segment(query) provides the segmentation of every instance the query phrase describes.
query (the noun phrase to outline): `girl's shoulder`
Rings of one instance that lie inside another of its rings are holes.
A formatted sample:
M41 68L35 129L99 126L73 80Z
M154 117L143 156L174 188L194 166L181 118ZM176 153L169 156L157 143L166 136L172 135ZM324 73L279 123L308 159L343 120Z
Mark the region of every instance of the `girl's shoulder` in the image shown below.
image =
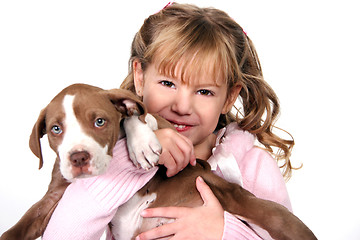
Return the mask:
M242 130L235 122L230 124L218 131L215 146L212 151L212 155L208 160L208 162L211 166L212 170L223 176L226 180L234 182L233 179L242 179L244 178L253 180L257 175L262 166L271 166L271 169L275 169L279 172L276 162L268 152L257 146L255 136L249 132ZM242 185L242 180L235 182Z
M216 140L215 146L213 150L213 154L221 150L225 151L230 152L236 155L243 155L247 152L254 147L255 141L255 136L249 132L241 129L237 124L238 123L233 122L218 131L217 135Z
M236 183L243 186L241 167L240 168L241 163L249 151L254 147L255 137L250 133L239 128L236 123L231 123L218 131L216 135L216 140L214 148L212 150L212 156L208 159L208 163L211 165L211 169L218 175L226 179L227 181Z
M272 165L272 167L278 168L277 164L275 160L270 153L263 148L257 140L255 135L247 131L241 129L237 124L238 123L233 122L228 125L222 129L218 131L216 139L215 146L212 151L212 158L220 159L217 162L225 156L223 155L231 155L235 158L238 165L243 166L249 167L249 165Z

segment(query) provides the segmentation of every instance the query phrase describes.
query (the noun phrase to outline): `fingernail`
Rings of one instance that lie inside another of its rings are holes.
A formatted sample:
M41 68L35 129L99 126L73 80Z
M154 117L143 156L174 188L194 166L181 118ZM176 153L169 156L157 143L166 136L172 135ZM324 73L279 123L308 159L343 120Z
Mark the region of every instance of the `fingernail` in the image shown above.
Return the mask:
M134 239L136 240L140 240L140 237L138 236Z
M147 213L146 210L144 210L139 214L143 217L146 217Z
M192 161L192 165L195 166L196 166L196 158L197 157L193 156Z
M204 182L203 178L200 176L198 176L198 180L201 182Z

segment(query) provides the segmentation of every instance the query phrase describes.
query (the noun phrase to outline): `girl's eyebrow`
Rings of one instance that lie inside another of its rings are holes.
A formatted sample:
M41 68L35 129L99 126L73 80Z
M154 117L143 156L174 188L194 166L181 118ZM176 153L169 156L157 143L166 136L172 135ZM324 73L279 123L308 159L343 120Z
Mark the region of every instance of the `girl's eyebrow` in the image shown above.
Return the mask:
M212 84L202 84L194 85L198 88L210 88L208 87L214 88L218 88L221 86L214 84L216 83Z
M204 88L209 87L214 87L218 88L222 86L221 85L214 81L210 81L202 83L201 80L199 81L195 84L194 85L198 87Z

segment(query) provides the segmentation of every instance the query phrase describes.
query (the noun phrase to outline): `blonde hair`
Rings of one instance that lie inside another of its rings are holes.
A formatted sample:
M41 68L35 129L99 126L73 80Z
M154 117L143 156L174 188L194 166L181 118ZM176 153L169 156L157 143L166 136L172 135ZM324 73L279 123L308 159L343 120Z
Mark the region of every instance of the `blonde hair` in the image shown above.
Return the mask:
M220 117L217 129L225 126L231 122L236 121L240 128L254 134L267 151L274 155L277 161L282 161L283 177L290 178L292 169L290 157L294 141L291 135L291 140L285 140L273 133L274 124L279 113L279 102L275 93L269 85L264 81L260 63L255 49L252 42L240 26L223 11L212 8L199 8L193 5L175 3L146 19L143 25L134 38L131 49L131 55L129 63L129 74L120 87L135 92L132 64L135 59L139 61L144 72L150 63L156 63L159 70L164 75L174 77L176 65L182 60L181 77L182 81L190 81L192 75L198 76L211 73L214 79L224 79L229 90L236 84L240 84L242 88L238 97L242 105L241 109L234 106L236 113L229 113Z

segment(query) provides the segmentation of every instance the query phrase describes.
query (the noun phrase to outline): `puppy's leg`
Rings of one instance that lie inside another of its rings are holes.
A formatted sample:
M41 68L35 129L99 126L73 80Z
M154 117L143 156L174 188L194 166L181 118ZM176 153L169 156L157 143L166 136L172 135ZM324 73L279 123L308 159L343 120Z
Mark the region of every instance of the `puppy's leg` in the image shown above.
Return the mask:
M35 239L39 237L43 234L52 214L55 209L65 190L70 183L65 180L61 174L59 168L59 161L60 160L56 159L52 173L52 178L48 188L48 190L41 200L34 204L23 216L16 224L2 235L0 239L3 240L30 240Z
M286 208L278 203L258 198L248 191L236 184L230 183L210 172L202 176L220 202L224 209L229 212L240 216L248 222L257 225L266 230L270 234L272 238L284 240L289 239L293 240L316 239L315 235L312 232L306 225Z
M140 166L144 169L149 169L155 166L159 160L159 156L161 152L161 146L154 132L158 127L156 119L150 114L145 115L145 123L140 120L138 115L135 115L125 118L123 124L127 139L127 144L130 158L136 166Z

